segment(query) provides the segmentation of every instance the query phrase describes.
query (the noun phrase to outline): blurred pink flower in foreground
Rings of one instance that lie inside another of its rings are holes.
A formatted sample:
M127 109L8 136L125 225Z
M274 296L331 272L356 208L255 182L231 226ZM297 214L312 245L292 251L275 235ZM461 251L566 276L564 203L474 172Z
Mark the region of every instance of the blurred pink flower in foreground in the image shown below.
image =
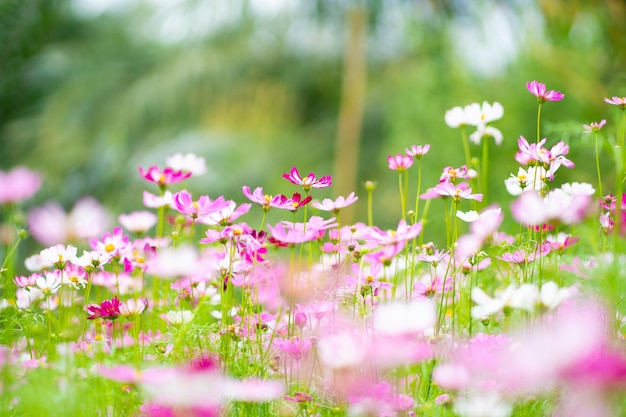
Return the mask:
M448 359L441 362L433 372L435 381L443 387L454 391L463 389L470 398L476 394L502 396L508 399L527 398L544 393L553 393L555 389L561 390L560 401L560 412L554 415L607 417L611 415L610 404L611 393L618 387L623 387L626 382L626 356L621 348L612 344L609 337L611 326L606 309L596 301L578 298L563 304L553 314L545 315L534 329L524 329L509 336L492 336L480 334L465 343L456 343ZM582 405L579 396L584 393L584 407L575 412L575 404Z
M138 384L142 388L150 402L143 406L148 415L160 416L167 415L219 416L221 407L229 401L262 402L269 401L282 397L284 390L281 383L277 381L255 379L237 380L220 373L218 361L211 356L205 355L195 359L188 365L174 368L170 367L154 367L139 371L127 366L116 366L112 368L101 366L96 370L103 376L117 382Z
M77 241L85 242L97 236L107 228L110 222L108 213L96 200L90 197L84 197L76 202L70 212L66 213L58 202L48 202L43 206L31 209L28 215L28 222L32 235L39 242L46 246Z
M24 167L16 167L11 170L6 172L0 170L0 205L20 202L28 199L34 195L39 189L42 183L41 177L36 173Z

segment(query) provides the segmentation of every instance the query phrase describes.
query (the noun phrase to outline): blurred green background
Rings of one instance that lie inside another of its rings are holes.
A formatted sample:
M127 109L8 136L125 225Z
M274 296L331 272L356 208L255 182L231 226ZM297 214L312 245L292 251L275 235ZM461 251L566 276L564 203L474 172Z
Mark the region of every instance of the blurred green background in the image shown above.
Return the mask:
M184 185L194 193L228 197L242 203L241 185L262 186L270 195L298 191L280 176L295 164L304 174L333 175L336 184L329 190L315 190L316 198L344 195L354 189L361 198L353 219L366 221L364 180L375 180L375 223L387 227L397 223L400 213L396 174L387 168L386 155L403 152L408 145L429 143L433 147L423 161L425 187L435 185L444 166L464 164L460 132L444 125L444 112L452 107L485 101L503 103L505 118L494 123L505 135L501 148L491 147L491 195L505 206L509 200L502 181L518 168L513 158L519 134L535 139L537 101L526 91L525 82L536 79L565 94L565 101L543 106L542 131L552 145L561 139L574 145L570 157L578 165L573 172L559 171L559 181L575 180L595 183L592 139L582 134L582 124L607 119L606 135L617 134L617 110L603 102L603 97L626 96L626 7L622 0L545 0L541 1L395 0L0 0L0 170L23 164L45 176L45 184L28 206L55 199L68 208L82 195L95 196L113 213L142 209L141 190L158 191L139 177L137 166L164 165L165 157L177 152L192 152L205 158L210 172ZM605 150L603 167L609 188L611 165ZM480 157L480 148L473 145L472 154ZM415 186L415 170L411 171L411 185Z

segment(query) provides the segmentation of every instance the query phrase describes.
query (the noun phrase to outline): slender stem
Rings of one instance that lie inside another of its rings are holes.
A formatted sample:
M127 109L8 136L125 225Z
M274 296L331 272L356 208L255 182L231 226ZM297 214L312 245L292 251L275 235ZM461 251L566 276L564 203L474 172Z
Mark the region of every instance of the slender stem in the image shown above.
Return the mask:
M419 205L421 190L421 178L422 174L421 159L417 159L418 167L417 189L417 190L415 206L414 219L414 223L417 223L419 216Z
M406 202L403 183L403 171L399 171L398 174L399 184L399 188L401 203L402 219L406 221Z
M595 150L596 164L598 179L598 186L600 197L604 196L602 189L602 183L600 167L599 158L598 134L596 131L595 136Z
M541 138L540 133L540 126L541 116L541 112L542 104L544 103L539 102L537 116L537 143L539 143Z
M483 199L482 202L485 206L488 202L488 176L489 144L489 140L488 136L483 138L482 160L481 177L482 182L481 186L483 195Z

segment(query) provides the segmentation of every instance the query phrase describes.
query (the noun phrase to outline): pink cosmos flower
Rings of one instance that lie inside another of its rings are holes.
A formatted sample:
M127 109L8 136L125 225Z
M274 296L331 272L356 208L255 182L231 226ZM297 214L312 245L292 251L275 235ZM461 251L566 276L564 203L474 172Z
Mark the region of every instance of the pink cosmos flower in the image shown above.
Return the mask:
M433 190L437 195L444 197L450 197L457 203L463 200L469 199L473 200L482 201L483 195L474 193L472 195L472 190L466 183L462 183L457 185L447 182L443 182L435 186Z
M0 170L0 205L11 203L17 203L31 198L39 189L42 183L42 179L38 174L23 167L16 167L6 173Z
M422 145L413 145L409 148L405 148L405 152L407 156L409 156L415 159L420 159L428 152L430 148L430 144L428 144Z
M122 303L119 307L120 314L125 317L134 317L142 314L148 305L148 300L143 298L137 299L129 299Z
M221 195L216 200L211 200L207 195L201 195L197 201L192 200L192 196L186 189L173 195L174 207L177 211L193 219L211 214L224 208L229 204L227 203Z
M305 230L301 229L297 229L284 223L280 223L273 227L268 224L268 230L272 236L268 239L272 243L284 244L289 245L302 243L315 240L319 237L318 230L310 229Z
M599 132L606 123L606 119L605 121L604 119L599 122L591 122L589 125L585 124L583 125L584 131L584 133L595 133Z
M124 234L123 229L119 227L115 227L112 234L108 232L104 234L100 240L94 238L90 243L90 245L93 250L107 253L113 258L119 257L123 255L127 249L131 249L131 245L129 243L129 236Z
M382 245L393 245L399 242L405 242L418 236L421 232L423 226L421 222L410 225L404 220L401 219L398 224L397 228L393 230L384 231L375 226L364 232L364 238L375 244Z
M91 320L101 318L108 320L114 320L118 318L121 314L120 310L121 304L120 300L115 296L110 300L104 300L100 305L96 304L92 304L87 307L87 311L89 315L86 319Z
M291 340L287 339L278 338L274 339L274 346L280 351L289 355L289 356L297 361L307 354L307 353L313 346L309 338L305 338L293 337Z
M395 155L390 155L387 157L389 169L400 172L408 170L414 162L413 158L407 155L403 154L399 154Z
M312 206L320 210L325 211L330 211L336 214L342 209L352 204L358 200L358 198L353 191L345 198L342 196L340 196L335 200L328 199L324 199L321 203L317 202L313 202Z
M450 166L444 168L439 180L441 182L446 182L455 183L459 179L463 179L468 180L477 176L477 172L471 169L468 169L466 165L464 165L458 168L454 168Z
M104 232L110 223L109 215L98 201L90 197L85 197L77 201L69 213L66 213L62 206L56 202L48 202L43 206L34 208L28 212L28 224L33 237L39 242L46 246L77 241L87 241Z
M560 188L552 191L545 197L542 198L539 194L531 190L523 192L518 199L513 202L511 206L513 216L519 223L530 226L540 226L546 223L553 222L559 222L565 224L576 224L580 222L589 214L592 207L592 197L585 192L568 192L567 189Z
M546 85L542 83L536 81L526 82L526 87L529 92L535 96L540 103L543 103L547 101L559 101L564 99L564 96L561 92L553 90L546 91Z
M261 205L264 211L269 211L270 208L275 207L284 209L288 208L289 203L286 202L286 197L279 195L273 196L263 193L263 188L259 187L255 188L254 192L251 191L249 186L243 186L242 189L243 194L251 201Z
M195 248L189 245L181 245L176 247L169 247L160 249L155 256L148 261L146 267L146 272L161 278L170 279L192 275L198 270L199 262L199 257Z
M415 405L415 400L411 397L407 395L397 393L395 389L387 382L382 382L360 390L358 393L349 396L348 399L351 404L348 413L350 415L365 415L390 416L409 414L409 412Z
M224 202L224 206L218 210L200 217L197 219L200 223L208 225L219 225L226 226L232 224L235 220L248 212L252 205L247 203L239 205L234 201L230 200Z
M168 167L162 170L155 166L151 166L147 171L140 167L138 168L141 176L149 182L156 184L162 189L171 184L178 183L190 177L192 174L191 172L177 171Z
M137 211L126 214L123 213L118 216L118 220L121 225L125 228L131 232L138 234L142 234L146 232L154 226L157 222L157 217L154 213L144 210L140 211Z
M174 203L173 199L173 195L170 190L166 190L161 196L154 195L146 191L143 192L143 203L145 207L152 208L169 207L173 207Z
M300 193L294 193L292 197L288 198L283 195L279 195L280 199L278 203L274 207L288 210L292 211L296 211L300 208L312 201L312 196L306 196L303 200Z
M618 106L622 110L626 109L626 97L622 97L614 96L611 98L604 98L604 101L609 104Z
M324 176L319 179L318 180L313 172L309 173L306 177L302 178L297 168L294 166L289 173L285 173L281 176L288 180L292 183L296 185L301 185L307 193L311 188L324 188L329 187L332 183L331 176Z

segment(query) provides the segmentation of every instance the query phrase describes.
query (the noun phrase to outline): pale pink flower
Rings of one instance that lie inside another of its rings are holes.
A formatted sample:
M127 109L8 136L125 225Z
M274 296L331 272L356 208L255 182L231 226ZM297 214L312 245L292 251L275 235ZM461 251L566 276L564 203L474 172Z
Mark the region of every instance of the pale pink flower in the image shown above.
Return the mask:
M425 331L429 330L435 325L437 318L436 308L432 300L426 298L411 301L406 303L402 302L394 302L376 305L373 315L373 326L377 333L385 337L393 336L416 335L423 335Z
M407 395L397 393L393 387L388 383L384 381L360 390L356 393L349 396L348 399L351 405L348 410L348 415L365 415L390 416L403 415L412 409L415 405L415 400L411 397Z
M527 191L521 194L519 198L512 203L511 207L513 216L519 223L530 226L540 226L546 223L553 222L568 224L576 224L580 222L589 214L591 209L592 198L587 192L586 188L571 188L566 187L565 190L561 188L551 191L546 197L542 197L534 191Z
M342 209L352 204L358 200L358 198L353 191L346 197L340 196L334 201L330 199L323 199L322 203L313 201L312 206L320 210L325 211L330 211L334 213L338 213Z
M198 218L198 222L204 224L213 226L220 225L224 226L232 224L235 220L248 212L252 205L248 203L246 203L239 205L233 200L226 200L222 207L217 210L201 216Z
M125 317L133 317L142 314L149 304L147 299L140 298L138 299L129 299L123 302L122 303L119 308L121 315Z
M526 87L529 92L535 96L540 103L543 103L547 101L559 101L564 99L564 94L558 91L552 90L546 91L546 85L542 83L536 81L526 82Z
M65 212L61 205L55 202L50 202L40 207L34 208L28 212L28 224L34 238L39 242L45 245L51 245L78 241L85 242L97 236L106 230L110 223L109 215L103 207L94 198L86 197L77 201L69 213Z
M430 148L430 144L426 144L424 145L413 145L409 148L405 148L405 151L406 155L418 160L422 158L428 152Z
M0 171L0 205L11 203L18 203L26 200L32 197L39 189L42 183L41 177L36 173L24 167L19 166L7 172Z
M160 248L154 257L147 261L146 266L146 272L152 275L167 279L172 279L191 275L197 272L200 262L198 253L192 246L186 245L181 245L176 247Z
M296 185L301 185L307 193L311 188L324 188L328 187L332 184L332 180L330 176L324 176L319 179L316 178L315 174L311 172L307 176L303 178L300 174L297 168L294 166L289 173L285 173L281 176L288 180L292 183Z
M447 182L443 182L436 185L433 190L437 195L444 197L451 197L457 204L463 200L471 199L472 200L482 201L483 196L482 194L472 193L472 189L466 183L462 183L457 185Z
M161 196L154 195L146 191L143 192L143 205L149 208L172 207L174 206L174 202L173 195L170 190L166 190Z
M131 232L139 234L143 234L152 228L157 222L157 217L154 213L147 211L143 210L141 211L136 211L126 214L119 214L118 219L119 223L125 228Z
M255 188L254 192L251 191L249 186L243 186L242 189L243 194L251 201L260 205L261 205L264 211L268 211L271 207L276 207L284 209L291 207L287 207L288 203L283 195L279 195L273 196L263 193L263 188L259 187Z
M606 119L605 121L604 119L599 122L591 122L589 125L585 124L583 125L584 131L584 133L595 133L599 132L606 123Z
M286 339L278 338L274 339L274 346L280 351L287 354L292 358L296 360L300 360L303 356L307 355L307 353L313 346L309 338L304 338L294 337L291 339Z
M389 169L400 172L408 170L412 166L414 159L408 155L402 154L394 155L390 155L387 157Z
M626 109L626 97L622 97L614 96L611 98L604 98L604 101L609 104L618 106L622 110Z
M469 169L464 165L456 169L450 166L445 167L440 177L439 182L445 182L456 183L457 180L462 179L468 180L472 178L475 178L477 174L475 170Z

